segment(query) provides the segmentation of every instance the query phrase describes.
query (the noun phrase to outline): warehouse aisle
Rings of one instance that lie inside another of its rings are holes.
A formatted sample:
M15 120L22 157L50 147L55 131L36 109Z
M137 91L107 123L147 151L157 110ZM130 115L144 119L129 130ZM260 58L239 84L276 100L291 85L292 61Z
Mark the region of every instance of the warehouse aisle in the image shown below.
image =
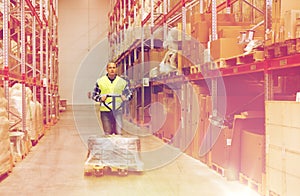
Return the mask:
M153 170L147 171L142 174L131 173L125 177L114 175L106 175L102 177L84 177L83 172L84 163L87 152L86 146L84 142L86 137L97 130L97 121L93 117L94 112L93 107L85 107L77 108L73 111L70 109L61 114L61 119L56 125L52 127L24 159L15 166L12 173L0 183L0 195L70 195L74 196L79 195L141 195L182 195L229 196L257 196L258 194L254 191L236 181L227 181L222 177L197 160L183 154L174 161L162 167ZM159 140L152 136L148 136L141 139L142 151L162 145ZM86 128L86 132L79 131L77 130ZM76 124L73 117L74 113L76 117ZM133 126L131 130L136 129Z

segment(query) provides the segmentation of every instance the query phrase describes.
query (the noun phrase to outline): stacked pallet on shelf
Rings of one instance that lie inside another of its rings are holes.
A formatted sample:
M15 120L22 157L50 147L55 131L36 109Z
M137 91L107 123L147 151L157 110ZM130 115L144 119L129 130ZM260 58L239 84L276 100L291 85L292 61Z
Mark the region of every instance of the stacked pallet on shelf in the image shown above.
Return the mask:
M300 37L300 17L297 17L296 20L296 25L295 23L296 27L296 30L295 37Z
M26 133L23 134L27 135L28 133L29 140L33 141L33 143L36 143L40 137L44 134L43 122L42 113L42 107L40 103L38 101L34 102L32 100L32 92L30 88L26 87L26 122ZM9 119L13 130L18 131L22 130L22 125L20 122L20 118L22 118L22 84L18 83L15 83L10 89L10 103L9 107L12 114Z
M9 129L9 123L7 114L7 100L4 95L4 92L2 88L0 88L0 136L0 147L1 145L0 154L0 177L6 174L12 170L12 164L13 166L11 152L10 148Z
M266 59L269 59L281 57L285 56L292 55L300 53L300 38L292 38L294 39L289 39L281 42L277 42L267 46L264 48L265 52L265 55Z
M300 18L300 8L299 10L293 9L289 10L287 10L282 18L284 18L284 40L293 39L293 38L297 38L296 33L297 32L296 25L297 23L297 19Z
M266 101L266 117L265 121L266 125L266 191L266 195L282 196L297 195L300 191L300 172L299 168L300 160L300 147L299 143L300 133L300 123L299 118L300 104L294 101Z
M174 136L178 134L179 128L180 109L180 105L181 105L176 94L169 89L164 88L163 92L157 92L157 100L154 99L153 102L155 106L151 108L151 118L152 116L151 122L151 126L156 136L160 138L164 141L168 143L172 141Z
M265 190L264 191L265 183L265 134L263 128L258 130L250 131L246 130L242 130L241 137L241 167L239 175L239 180L250 187L263 195Z
M18 161L25 157L30 150L31 146L29 145L30 139L30 137L29 132L30 134L28 119L27 117L23 119L26 119L26 131L22 131L22 123L21 119L23 118L22 110L23 104L22 89L22 84L18 83L16 83L10 88L9 93L9 108L11 115L9 115L9 122L11 126L10 134L10 138L13 144L13 152L14 159ZM27 92L26 95L25 99L26 107L25 105L26 110L26 114L30 116L31 110L30 112L29 97ZM28 92L30 91L27 87L26 91Z

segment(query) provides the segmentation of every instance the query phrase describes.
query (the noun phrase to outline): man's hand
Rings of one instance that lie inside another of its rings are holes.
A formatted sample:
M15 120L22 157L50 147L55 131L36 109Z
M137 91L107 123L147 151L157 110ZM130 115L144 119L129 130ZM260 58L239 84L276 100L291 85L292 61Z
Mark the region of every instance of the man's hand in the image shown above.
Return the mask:
M121 95L121 97L122 101L126 101L128 99L124 96L126 95Z
M105 102L105 101L107 97L107 95L102 95L101 97L101 101L104 102Z

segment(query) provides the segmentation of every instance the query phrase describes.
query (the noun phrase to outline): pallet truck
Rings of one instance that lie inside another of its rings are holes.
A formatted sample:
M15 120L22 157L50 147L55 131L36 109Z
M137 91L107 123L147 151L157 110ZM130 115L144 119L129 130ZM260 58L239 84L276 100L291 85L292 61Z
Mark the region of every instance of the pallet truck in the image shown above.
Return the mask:
M120 176L127 176L129 171L132 171L141 173L143 170L143 163L140 158L140 140L137 136L123 135L119 135L111 134L113 135L95 136L90 136L88 139L88 152L84 167L84 176L94 176L99 177L104 175L106 171L112 172L116 172ZM112 109L109 110L113 111L118 110L121 106L116 109L115 101L117 97L120 97L120 95L111 95L111 94L106 97L112 97Z

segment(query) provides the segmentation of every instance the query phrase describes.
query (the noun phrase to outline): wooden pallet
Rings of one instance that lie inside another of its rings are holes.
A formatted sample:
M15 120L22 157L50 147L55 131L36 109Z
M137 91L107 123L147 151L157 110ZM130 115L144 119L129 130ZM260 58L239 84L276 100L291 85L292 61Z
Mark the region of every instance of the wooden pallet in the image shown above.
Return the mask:
M219 59L218 59L213 62L214 64L213 68L216 69L225 68L230 66L226 64L226 59L222 58L221 58Z
M30 139L31 141L31 147L33 147L37 145L39 141L40 139L41 141L41 138L45 135L44 130L44 128L40 128L42 129L39 129L39 131L36 131L39 133L36 138L32 138Z
M265 57L268 59L276 58L279 57L286 56L286 53L284 49L282 51L281 48L285 48L286 46L287 45L282 42L280 43L275 43L269 46L266 46L265 49Z
M287 55L291 55L295 54L300 53L300 38L297 38L293 39L285 40L284 42L286 45L287 46L286 51Z
M256 191L260 194L263 195L263 189L262 184L255 181L249 177L245 175L242 173L240 173L239 176L239 181L244 184L251 188L252 189Z
M3 172L5 173L0 173L0 182L3 181L7 176L8 178L9 173L10 172Z
M226 168L223 167L215 163L211 162L210 164L211 169L212 169L222 176L223 177L224 177L228 180L237 180L238 178L238 177L237 173L233 170Z
M6 178L7 176L8 178L8 176L12 171L14 165L13 160L11 155L10 157L10 161L9 166L6 171L5 171L1 173L0 174L0 182Z
M184 75L195 74L200 73L204 73L210 70L214 70L219 69L246 64L256 62L263 61L265 58L264 51L254 51L248 54L243 54L227 58L221 58L216 60L212 62L208 62L200 65L194 65L189 67L183 68L182 67Z
M211 163L211 168L219 174L224 177L225 177L225 169L222 167L214 163Z
M205 63L201 65L200 66L200 71L204 73L205 73L210 70L214 69L214 64L212 62L208 62L206 63Z
M213 67L217 68L215 69L225 68L247 64L264 60L264 51L254 51L248 54L243 54L227 58L221 58L214 61L215 65Z
M269 46L266 46L265 49L265 57L268 59L280 57L291 55L295 54L300 53L300 38L297 38L293 39L286 40L283 42L275 43Z
M270 190L268 192L268 196L280 196L280 194L278 194Z
M170 139L166 137L162 137L162 139L164 143L168 143L168 144L172 142L172 139Z
M254 55L254 53L250 53L248 54L242 54L237 56L229 57L231 58L227 58L223 61L225 61L225 65L222 66L226 67L230 67L244 64L252 63L255 62Z
M189 74L194 74L202 72L201 71L200 65L194 65L190 67L188 75Z

